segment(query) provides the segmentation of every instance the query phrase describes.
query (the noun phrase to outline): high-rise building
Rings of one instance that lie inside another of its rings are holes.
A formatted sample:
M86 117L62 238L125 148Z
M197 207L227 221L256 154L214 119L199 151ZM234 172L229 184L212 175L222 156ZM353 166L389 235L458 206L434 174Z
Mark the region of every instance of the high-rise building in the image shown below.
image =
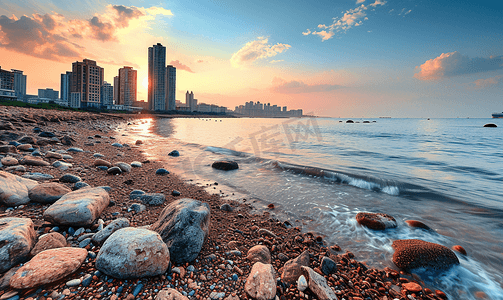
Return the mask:
M152 110L159 111L166 110L166 66L166 48L159 43L158 44L148 48L148 97L149 109Z
M105 81L103 82L101 93L101 106L105 106L106 107L111 106L113 105L114 97L114 88L116 88L109 83Z
M0 89L10 90L14 90L14 75L12 72L5 70L1 69L1 66L0 69Z
M186 95L186 105L189 109L189 111L193 111L191 112L197 111L197 99L194 99L194 94L191 90L190 94L187 90Z
M18 100L22 100L25 98L26 94L26 84L27 76L23 75L23 71L19 70L11 69L12 72L14 76L14 89Z
M119 76L118 82L119 80L118 95L118 104L116 101L116 104L122 105L130 107L133 106L133 102L137 100L137 71L130 67L125 67L119 69Z
M166 109L169 110L176 110L176 69L173 65L168 65L166 68Z
M38 97L47 99L56 100L59 98L59 92L54 90L51 88L47 88L45 89L38 89Z
M115 76L114 79L113 90L114 88L113 97L113 104L118 104L119 100L119 87L120 85L119 76Z
M72 72L67 71L66 74L61 74L61 84L60 88L61 92L60 96L61 100L67 103L71 103L70 102L71 91L70 93L71 86L71 82Z
M104 69L98 66L95 61L86 59L81 62L76 62L72 63L71 93L81 93L80 99L81 107L92 107L99 108L101 105L101 86L103 85Z

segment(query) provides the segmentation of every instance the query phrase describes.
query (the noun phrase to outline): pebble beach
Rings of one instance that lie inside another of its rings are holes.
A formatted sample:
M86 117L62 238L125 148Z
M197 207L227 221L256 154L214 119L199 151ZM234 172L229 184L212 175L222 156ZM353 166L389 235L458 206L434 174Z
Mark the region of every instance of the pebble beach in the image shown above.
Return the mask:
M0 271L0 300L125 299L265 299L342 299L351 300L374 299L448 299L442 291L427 287L411 270L417 268L445 269L459 262L451 250L442 246L417 240L396 241L394 261L398 268L375 269L369 267L348 249L341 249L337 244L327 244L321 236L272 217L267 211L257 214L252 206L243 201L229 200L207 192L205 188L184 181L171 172L167 162L149 161L142 153L142 140L126 145L126 139L115 129L138 121L143 116L99 114L0 106L0 181L0 260L3 265ZM70 223L61 221L69 215L62 216L51 214L60 199L74 199L91 192L97 198L86 221ZM202 217L191 217L190 227L178 228L171 212L184 205L195 205L194 214ZM392 224L392 216L360 215L362 225L382 231ZM12 199L18 183L29 195L24 201ZM192 241L182 243L185 247L178 247L172 237L176 235L194 236ZM49 186L51 192L36 192L40 185ZM13 246L17 237L25 238L23 246ZM13 228L25 221L26 232ZM55 258L61 266L50 268L51 260ZM151 240L140 246L140 237ZM118 233L134 240L129 242ZM127 253L122 257L117 257L117 253ZM213 184L218 191L218 181Z

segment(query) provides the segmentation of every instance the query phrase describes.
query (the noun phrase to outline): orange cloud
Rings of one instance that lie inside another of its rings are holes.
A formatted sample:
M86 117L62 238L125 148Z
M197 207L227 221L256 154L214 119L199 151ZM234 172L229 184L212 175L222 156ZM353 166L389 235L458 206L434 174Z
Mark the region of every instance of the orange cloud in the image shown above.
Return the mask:
M275 56L292 47L291 45L279 43L275 45L268 45L268 38L264 37L259 37L258 39L253 41L249 42L231 57L231 63L234 67L238 67L251 64L256 60Z
M488 58L470 58L459 53L460 52L454 51L456 52L444 53L433 59L427 61L416 69L421 70L413 76L420 80L437 80L450 77L495 70L502 69L503 67L503 56L492 57Z
M194 73L189 66L185 65L178 60L177 60L169 62L171 63L169 64L172 65L179 70L183 70L187 71L191 73Z
M499 75L491 78L483 79L479 79L473 82L474 85L476 89L481 89L499 85L499 84L503 82L502 77L503 79L503 76Z

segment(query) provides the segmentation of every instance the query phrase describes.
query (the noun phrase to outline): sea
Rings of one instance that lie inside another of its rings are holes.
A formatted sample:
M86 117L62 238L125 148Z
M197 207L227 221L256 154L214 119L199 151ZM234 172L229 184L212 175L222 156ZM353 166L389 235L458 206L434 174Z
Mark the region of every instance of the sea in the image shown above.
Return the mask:
M302 227L303 232L313 232L322 236L326 245L336 244L354 253L359 260L377 268L396 268L392 261L392 241L399 239L419 239L451 247L458 244L466 250L467 256L456 252L461 264L438 274L419 269L415 274L427 287L444 291L452 299L503 299L503 119L476 119L470 118L436 119L381 118L373 119L352 119L353 123L347 123L348 119L328 118L151 118L139 119L117 130L132 144L137 140L143 140L142 150L147 157L164 162L166 168L193 184L199 185L226 198L251 204L258 214L268 210L272 217ZM381 231L374 231L358 225L355 219L357 212L379 212L391 215L397 220L398 228ZM211 164L218 160L231 160L239 163L239 169L227 172L211 168ZM406 220L418 220L429 226L432 230L408 227ZM180 157L172 157L167 154L173 150L179 150ZM497 128L482 127L488 123L495 123ZM269 211L268 204L274 204L275 209Z

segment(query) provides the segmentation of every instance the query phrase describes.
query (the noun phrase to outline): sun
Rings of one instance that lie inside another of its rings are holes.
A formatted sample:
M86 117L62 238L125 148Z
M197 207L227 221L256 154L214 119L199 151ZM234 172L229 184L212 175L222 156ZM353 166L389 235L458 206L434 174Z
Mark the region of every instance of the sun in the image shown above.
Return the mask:
M148 90L148 77L145 77L142 82L142 86L146 89Z

